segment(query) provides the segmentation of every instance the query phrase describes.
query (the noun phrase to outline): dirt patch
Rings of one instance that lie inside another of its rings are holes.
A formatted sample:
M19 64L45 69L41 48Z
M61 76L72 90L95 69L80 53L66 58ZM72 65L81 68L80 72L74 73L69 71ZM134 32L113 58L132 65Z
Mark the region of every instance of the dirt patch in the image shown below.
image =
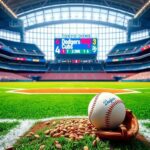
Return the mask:
M39 89L19 89L14 91L14 93L18 93L31 94L53 94L57 93L64 94L78 94L76 93L81 94L95 94L103 92L108 92L117 94L121 93L119 94L124 93L132 93L135 91L124 89L113 89L97 88L44 88L46 89L40 88L42 89L37 88Z
M98 130L90 123L88 119L55 119L57 120L52 120L38 123L30 129L30 131L24 136L30 137L38 134L37 133L37 132L42 131L45 135L46 136L54 138L65 137L71 140L78 140L83 139L85 135L88 135L93 137L97 137L97 134L96 134ZM137 140L150 146L150 142L142 135L138 133L136 137Z
M57 120L52 120L44 122L37 123L34 127L33 126L29 132L28 132L26 136L30 137L31 136L39 131L41 131L46 135L44 136L49 136L53 138L64 137L68 138L72 140L79 140L83 138L85 136L83 135L88 135L95 136L96 134L97 129L90 123L88 119L61 119Z

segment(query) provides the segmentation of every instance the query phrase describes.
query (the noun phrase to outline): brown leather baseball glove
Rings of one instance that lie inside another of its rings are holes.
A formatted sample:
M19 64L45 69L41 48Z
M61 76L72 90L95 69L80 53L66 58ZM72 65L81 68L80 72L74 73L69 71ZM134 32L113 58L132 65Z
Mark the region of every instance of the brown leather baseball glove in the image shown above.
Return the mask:
M133 137L135 137L138 132L139 128L138 121L135 116L132 112L133 111L127 110L126 109L126 114L125 118L123 122L117 129L111 130L100 130L96 132L98 133L96 133L98 137L100 137L102 139L117 140L128 140L132 138Z

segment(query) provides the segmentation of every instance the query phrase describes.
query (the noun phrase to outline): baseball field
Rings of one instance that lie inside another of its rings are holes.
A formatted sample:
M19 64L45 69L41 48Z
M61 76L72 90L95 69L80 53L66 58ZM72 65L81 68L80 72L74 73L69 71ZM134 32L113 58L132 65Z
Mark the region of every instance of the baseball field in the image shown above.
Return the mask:
M88 105L91 100L97 93L104 92L110 92L118 95L123 101L127 109L131 109L138 119L140 124L140 133L148 140L150 140L150 83L142 82L101 82L1 82L0 85L0 149L1 149L10 144L16 142L15 135L14 138L10 135L13 133L20 127L21 133L24 133L27 129L21 128L21 124L30 122L28 129L35 123L36 122L43 119L48 118L81 117L86 117L87 113ZM135 139L131 141L120 143L108 141L101 141L98 143L96 148L92 146L91 142L93 137L85 137L80 142L67 141L63 138L58 139L62 145L62 149L82 149L86 145L91 149L113 149L120 150L131 149L135 150L142 149L150 149L149 145ZM45 145L45 149L57 149L53 145L54 139L46 138L40 133L41 138L31 141L25 137L19 139L15 145L16 149L25 150L39 150L41 145ZM8 138L10 136L11 140L10 142Z

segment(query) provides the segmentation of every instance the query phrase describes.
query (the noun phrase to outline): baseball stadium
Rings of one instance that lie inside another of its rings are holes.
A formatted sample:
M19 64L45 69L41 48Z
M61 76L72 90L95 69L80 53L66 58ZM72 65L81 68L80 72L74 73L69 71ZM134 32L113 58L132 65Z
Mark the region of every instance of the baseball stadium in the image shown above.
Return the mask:
M150 150L150 0L0 0L0 150L106 150Z

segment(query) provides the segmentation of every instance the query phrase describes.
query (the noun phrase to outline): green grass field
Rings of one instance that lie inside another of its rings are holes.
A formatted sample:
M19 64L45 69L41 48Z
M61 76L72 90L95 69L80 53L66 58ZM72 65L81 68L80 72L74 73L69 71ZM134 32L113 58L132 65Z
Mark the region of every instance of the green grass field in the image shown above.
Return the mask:
M0 83L0 118L3 119L7 118L18 119L33 119L48 118L56 116L87 116L87 111L88 105L90 101L95 94L44 94L27 95L23 94L7 93L7 91L16 88L61 88L105 88L126 89L130 89L135 90L141 93L127 94L120 94L119 96L124 102L126 107L132 110L138 119L150 119L150 83L146 83L142 82L138 83L116 82L17 82L19 83L11 82L5 83ZM26 150L31 149L38 149L41 141L34 141L38 143L35 148L33 144L28 145L28 140L23 138L21 145L17 146L17 149L24 149ZM135 140L133 143L129 143L126 148L121 146L115 146L116 149L134 149L132 144L137 142ZM107 143L101 143L98 149L107 149L109 144ZM137 144L136 149L144 149L142 144ZM86 142L81 142L79 148L75 149L80 149ZM73 144L70 148L74 150ZM105 148L100 148L103 144ZM86 143L89 139L88 136ZM44 142L48 142L47 140Z
M66 88L102 88L106 88L129 89L136 89L141 92L142 93L128 94L123 94L119 95L125 103L126 107L132 110L136 115L140 119L150 118L150 83L131 83L109 82L44 82L36 82L30 83L32 82L26 83L0 83L0 118L16 118L20 119L25 118L23 119L31 118L29 119L38 118L44 118L56 116L77 115L87 115L87 109L88 105L94 94L76 94L72 95L68 94L64 95L58 94L47 94L25 95L21 94L7 93L8 90L11 90L11 88L55 88L59 87ZM138 90L137 88L142 88Z
M150 123L145 123L145 126L150 129Z
M14 128L17 124L18 126L18 122L14 122L10 123L0 123L0 136L4 135L8 133L10 129Z

